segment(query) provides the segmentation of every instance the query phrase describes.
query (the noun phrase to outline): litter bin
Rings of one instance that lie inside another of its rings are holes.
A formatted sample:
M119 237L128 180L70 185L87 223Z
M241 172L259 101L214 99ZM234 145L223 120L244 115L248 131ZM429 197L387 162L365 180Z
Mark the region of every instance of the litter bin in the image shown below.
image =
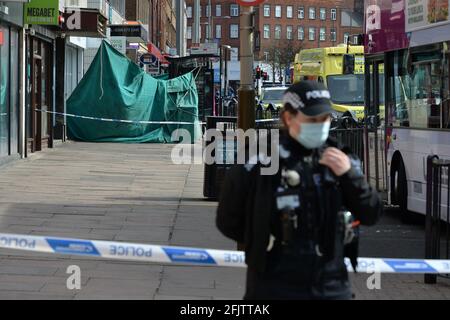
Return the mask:
M203 191L204 197L211 199L218 199L222 185L223 184L226 172L235 162L237 150L237 141L233 134L227 139L227 132L234 131L236 130L237 122L237 117L206 117L206 130L216 130L222 137L221 141L206 141L205 148L209 146L212 142L216 144L212 155L215 160L213 164L205 164L204 171L204 187Z

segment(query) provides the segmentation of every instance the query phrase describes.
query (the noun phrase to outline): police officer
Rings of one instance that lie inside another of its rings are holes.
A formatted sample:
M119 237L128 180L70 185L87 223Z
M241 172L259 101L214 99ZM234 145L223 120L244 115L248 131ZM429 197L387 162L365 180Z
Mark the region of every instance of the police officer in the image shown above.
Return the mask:
M281 117L285 128L281 132L279 149L280 167L277 174L270 176L261 174L262 163L233 166L228 173L221 193L216 222L219 229L224 235L244 245L248 267L245 299L350 299L352 295L344 260L346 249L354 243L354 228L357 224L370 225L375 224L382 212L382 205L378 193L369 186L361 170L361 165L358 158L329 138L331 108L330 93L322 84L314 81L303 81L291 86L284 94L284 105ZM356 263L355 250L349 250L353 253L352 262Z

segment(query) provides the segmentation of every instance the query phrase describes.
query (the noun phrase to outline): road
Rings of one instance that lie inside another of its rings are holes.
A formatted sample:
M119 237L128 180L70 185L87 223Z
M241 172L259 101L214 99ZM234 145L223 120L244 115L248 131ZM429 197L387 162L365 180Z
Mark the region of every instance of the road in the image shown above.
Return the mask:
M98 144L69 142L52 149L37 153L25 160L16 161L0 169L0 232L104 240L226 249L235 249L235 244L221 235L215 227L215 211L218 203L202 199L203 165L173 165L170 158L172 145ZM0 299L241 299L244 293L245 273L242 269L156 265L132 262L107 261L96 259L23 252L0 249ZM393 212L387 212L378 226L362 229L361 256L384 257L422 258L424 251L423 224L403 225ZM381 290L368 290L366 284L368 274L351 275L356 299L450 299L450 280L439 279L437 285L423 285L423 276L399 275L381 275ZM71 265L78 265L81 269L82 286L80 290L70 290L66 288L67 268Z

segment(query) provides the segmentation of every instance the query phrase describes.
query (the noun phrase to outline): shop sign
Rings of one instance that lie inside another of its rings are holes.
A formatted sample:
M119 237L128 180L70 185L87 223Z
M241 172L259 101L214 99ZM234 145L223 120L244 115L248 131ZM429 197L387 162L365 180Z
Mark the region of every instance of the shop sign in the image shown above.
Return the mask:
M405 24L406 32L408 32L429 27L450 23L449 8L450 0L406 0L406 8L405 12L406 18Z
M28 3L24 3L24 24L37 25L59 25L60 9L60 5L59 0L32 0Z

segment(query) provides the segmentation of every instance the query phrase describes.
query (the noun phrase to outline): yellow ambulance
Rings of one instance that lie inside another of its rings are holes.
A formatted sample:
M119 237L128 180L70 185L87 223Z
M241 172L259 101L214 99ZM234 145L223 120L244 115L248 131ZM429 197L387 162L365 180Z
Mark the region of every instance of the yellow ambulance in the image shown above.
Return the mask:
M301 50L294 61L295 70L294 75L294 81L297 82L303 80L315 80L324 83L330 92L334 111L334 116L338 117L349 111L357 119L364 119L364 47L360 46L340 45L341 46ZM348 68L348 64L343 61L352 61L352 68Z

